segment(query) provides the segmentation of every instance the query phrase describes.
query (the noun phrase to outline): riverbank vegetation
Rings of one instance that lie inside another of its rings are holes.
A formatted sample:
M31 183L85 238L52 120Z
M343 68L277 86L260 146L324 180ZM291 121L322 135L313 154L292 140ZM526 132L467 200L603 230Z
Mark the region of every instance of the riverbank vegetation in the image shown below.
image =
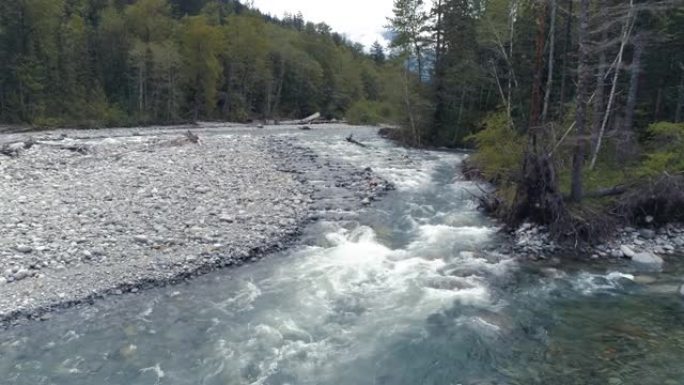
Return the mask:
M324 117L343 119L347 113L357 123L379 123L392 120L402 121L404 112L394 95L404 95L402 61L388 59L382 47L376 44L370 52L334 31L327 24L306 22L301 14L273 18L234 0L26 0L0 2L0 123L53 127L62 125L92 127L122 125L163 124L203 120L244 121L301 118L320 111Z
M546 225L560 238L589 239L605 234L619 223L654 224L684 220L684 162L684 5L681 1L659 0L616 1L612 0L433 0L429 5L421 0L395 0L395 15L390 26L395 35L393 46L411 57L410 64L422 95L429 95L428 125L403 129L414 134L413 144L473 146L478 150L467 166L468 175L483 178L496 184L497 192L483 199L483 205L514 226L529 220Z

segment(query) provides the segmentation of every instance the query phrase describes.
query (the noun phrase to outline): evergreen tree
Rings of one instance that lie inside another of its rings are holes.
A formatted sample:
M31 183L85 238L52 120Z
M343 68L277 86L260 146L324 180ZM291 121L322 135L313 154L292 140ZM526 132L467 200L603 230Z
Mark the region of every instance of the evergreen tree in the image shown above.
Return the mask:
M385 63L386 59L385 51L384 50L383 46L377 41L375 41L371 47L370 49L370 53L371 57L376 64L381 65Z

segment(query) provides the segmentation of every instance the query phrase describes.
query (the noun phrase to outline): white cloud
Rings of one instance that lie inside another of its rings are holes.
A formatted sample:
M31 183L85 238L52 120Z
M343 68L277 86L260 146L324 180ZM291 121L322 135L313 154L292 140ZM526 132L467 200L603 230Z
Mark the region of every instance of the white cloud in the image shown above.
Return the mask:
M361 43L368 47L376 40L383 42L384 27L387 23L387 17L392 16L392 0L258 0L254 0L254 6L264 12L281 18L286 12L294 14L301 11L306 21L319 22L324 22L332 27L334 31L346 35L348 39Z

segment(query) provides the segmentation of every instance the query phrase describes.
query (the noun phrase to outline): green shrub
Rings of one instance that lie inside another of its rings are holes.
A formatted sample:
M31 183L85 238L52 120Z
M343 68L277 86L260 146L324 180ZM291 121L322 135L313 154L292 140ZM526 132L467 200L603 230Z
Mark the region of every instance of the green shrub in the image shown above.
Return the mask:
M348 122L352 124L363 125L376 125L382 123L387 123L392 121L393 112L391 107L386 103L376 101L360 100L351 105L351 106L346 113L345 117Z
M649 177L660 175L664 173L675 174L684 172L684 123L657 122L651 125L648 130L648 134L649 138L646 144L646 152L644 160L637 169L637 175Z
M483 122L484 129L477 133L469 136L466 140L474 142L478 151L472 157L472 164L477 168L487 180L497 183L505 183L514 179L515 175L519 172L524 154L524 138L514 129L505 112L501 111L489 115Z

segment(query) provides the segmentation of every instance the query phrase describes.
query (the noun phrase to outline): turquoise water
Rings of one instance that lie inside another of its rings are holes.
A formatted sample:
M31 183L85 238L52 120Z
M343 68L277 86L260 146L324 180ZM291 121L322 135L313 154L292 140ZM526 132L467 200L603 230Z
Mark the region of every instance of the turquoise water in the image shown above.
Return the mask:
M682 264L673 257L663 273L644 275L627 264L549 266L524 264L494 251L498 241L497 226L478 212L472 196L479 191L472 183L458 179L458 166L465 154L400 149L373 136L369 130L358 130L356 136L372 146L366 150L341 141L346 132L300 134L308 145L322 153L370 168L396 184L398 190L358 214L355 220L314 223L305 230L302 245L247 266L215 273L182 285L104 300L90 307L63 311L49 320L7 330L0 335L0 382L4 384L92 385L97 384L332 384L445 384L481 385L506 384L684 384L684 300L676 293L684 275Z

